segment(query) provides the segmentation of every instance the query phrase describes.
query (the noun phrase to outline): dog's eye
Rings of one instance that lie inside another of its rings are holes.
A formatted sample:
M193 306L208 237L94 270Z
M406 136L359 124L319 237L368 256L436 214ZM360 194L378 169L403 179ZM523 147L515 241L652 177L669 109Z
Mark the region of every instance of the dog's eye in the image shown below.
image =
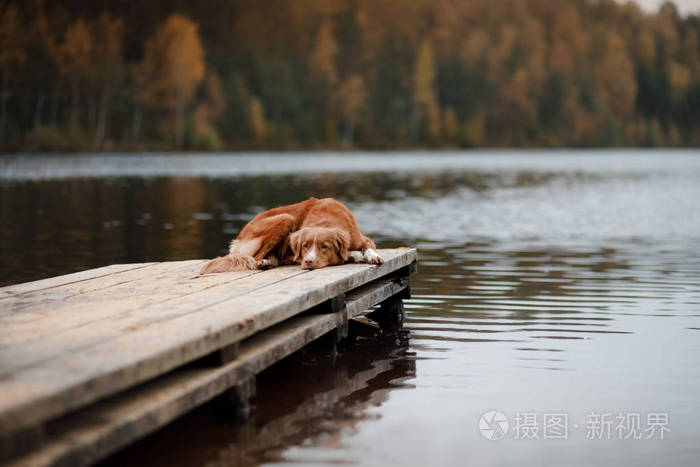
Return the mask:
M304 243L302 247L304 248L302 249L308 249L309 245L308 243Z
M322 244L321 247L323 249L327 249L328 247L328 245L326 244Z

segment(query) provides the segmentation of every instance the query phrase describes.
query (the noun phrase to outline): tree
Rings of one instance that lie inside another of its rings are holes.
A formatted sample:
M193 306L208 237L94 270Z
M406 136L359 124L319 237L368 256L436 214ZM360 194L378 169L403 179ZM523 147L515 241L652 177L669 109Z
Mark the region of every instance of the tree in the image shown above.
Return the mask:
M250 126L253 138L256 143L260 143L264 142L267 136L267 124L265 120L263 107L261 101L257 98L253 97L250 102L249 118Z
M495 109L495 115L499 125L499 129L500 137L505 138L497 142L502 145L522 144L526 132L536 119L536 106L531 97L529 91L530 84L528 75L525 69L518 69L501 89L500 101Z
M347 78L340 87L336 95L336 100L342 116L344 124L344 128L342 144L347 148L352 147L356 122L359 114L365 105L366 95L364 80L360 75L355 74Z
M0 96L1 101L0 108L0 141L4 141L7 122L7 101L10 96L9 81L13 67L23 62L25 57L22 30L18 9L13 5L9 5L3 9L0 5L0 67L2 75L1 81Z
M312 77L320 77L326 80L330 84L335 84L337 81L337 74L335 62L335 58L338 52L338 46L333 33L330 21L325 21L321 26L317 35L314 48L311 54L309 66Z
M140 88L140 100L153 108L166 110L174 114L175 126L175 144L178 149L182 148L184 143L184 131L186 110L205 74L204 53L198 30L198 25L186 17L178 15L172 15L158 28L154 36L146 42L144 59L134 68L134 74Z
M414 125L424 126L422 122L424 122L427 129L428 136L432 139L438 138L440 131L440 111L435 91L435 83L436 71L433 50L429 40L424 40L419 47L417 54L414 72Z
M216 72L209 70L204 81L204 93L203 98L198 104L193 113L193 120L194 128L197 139L197 146L203 148L215 149L219 147L220 143L219 135L214 126L215 121L221 116L225 106L224 95L220 78Z
M595 76L600 97L614 115L618 121L622 121L630 116L634 110L635 101L637 93L637 83L635 79L635 69L627 51L627 47L621 37L615 31L608 31L605 38L605 47L600 61L595 70Z
M115 91L124 78L125 72L122 49L124 24L122 20L114 18L108 13L103 13L93 25L93 36L95 40L92 52L92 62L95 69L98 92L98 103L96 133L96 147L101 147L105 138L107 130L107 122L112 96Z
M459 124L456 113L453 108L447 108L443 113L443 119L442 117L443 127L443 132L446 139L450 142L454 142L459 132Z
M53 148L104 146L108 139L122 149L143 130L148 145L211 148L220 146L299 147L341 143L387 148L423 144L505 145L700 144L700 16L682 14L669 2L653 14L640 9L636 3L610 0L306 0L263 2L252 0L205 0L201 2L137 2L125 10L115 0L7 0L0 3L0 151L19 146ZM132 132L124 127L131 114Z
M63 43L59 46L58 53L58 59L59 69L62 76L69 81L71 88L72 103L71 112L71 123L74 125L78 123L80 85L82 81L86 81L93 69L91 65L93 41L92 35L86 23L82 19L78 19L70 25L66 31Z

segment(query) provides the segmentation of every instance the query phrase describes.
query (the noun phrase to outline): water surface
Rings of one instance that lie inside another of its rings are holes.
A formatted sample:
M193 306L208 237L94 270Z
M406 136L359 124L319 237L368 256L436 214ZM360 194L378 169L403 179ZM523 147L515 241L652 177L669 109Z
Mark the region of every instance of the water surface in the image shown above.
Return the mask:
M139 461L178 465L253 465L276 463L327 465L696 465L700 455L700 187L700 153L692 151L542 152L187 155L25 156L4 158L0 164L0 283L9 284L113 263L210 257L225 252L227 242L257 211L315 196L336 196L354 209L362 228L382 247L409 245L419 248L420 272L414 277L404 332L360 339L333 359L322 349L303 352L260 375L257 404L249 421L238 427L225 418L216 403L201 409L107 461L114 466ZM491 429L506 426L481 416L497 411L509 425L502 438Z

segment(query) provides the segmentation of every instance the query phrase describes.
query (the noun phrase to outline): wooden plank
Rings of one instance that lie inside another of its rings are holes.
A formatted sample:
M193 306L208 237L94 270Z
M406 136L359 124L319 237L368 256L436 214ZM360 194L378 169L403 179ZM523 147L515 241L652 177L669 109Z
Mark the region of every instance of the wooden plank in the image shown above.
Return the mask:
M120 284L107 290L102 289L72 296L57 303L51 301L42 301L30 312L24 311L11 316L0 316L0 353L6 347L14 347L17 352L31 351L37 342L41 341L43 349L54 351L54 346L66 341L79 345L75 335L70 335L68 331L89 326L91 339L104 339L106 334L101 334L101 328L113 333L119 330L114 323L123 320L125 314L145 313L152 312L154 304L163 306L186 295L225 285L231 294L242 293L259 285L264 285L267 281L255 279L253 284L241 280L260 273L260 271L246 271L227 273L224 278L207 276L193 280L202 263L186 261L158 269L148 268L151 277ZM5 370L0 356L0 372ZM106 322L98 324L102 320Z
M214 292L186 295L185 304L173 303L169 312L155 316L130 315L125 321L130 327L113 339L87 340L88 344L83 347L68 346L69 352L59 353L5 377L0 389L3 395L0 399L0 433L15 430L67 412L151 378L253 334L338 294L398 269L416 260L415 250L389 250L382 252L387 262L382 266L354 265L322 269L296 275L288 279L232 299L220 288ZM9 367L28 357L13 352L10 359L4 351L0 357ZM285 268L278 268L260 275L265 276ZM202 305L193 310L193 302ZM90 327L83 330L89 337Z
M397 294L408 287L408 277L399 279L384 279L373 282L354 291L347 296L346 301L346 312L348 317L353 317L379 303Z
M117 276L112 274L91 279L25 293L10 297L1 302L0 317L0 326L6 327L14 325L25 326L28 322L51 318L63 318L62 312L67 311L77 315L74 306L89 303L99 306L101 301L106 302L117 296L128 294L132 295L137 294L140 288L144 293L149 286L170 281L188 281L194 277L204 261L200 260L175 262L153 263L145 267L127 270Z
M209 304L232 298L306 272L299 268L293 267L278 268L264 273L260 271L242 271L196 278L191 273L192 265L188 265L180 276L168 275L164 277L129 285L124 289L111 290L103 296L82 295L57 306L57 313L38 311L48 315L39 320L9 324L1 321L0 340L0 377L61 353L71 353L125 334L144 326L171 319L179 314L198 309ZM41 346L35 344L40 340Z
M84 410L52 425L50 430L54 435L43 448L9 464L13 466L73 465L87 465L95 462L166 424L181 415L222 393L227 389L248 380L254 375L333 329L338 321L347 316L348 311L344 309L336 313L294 317L249 339L240 345L237 359L219 368L194 368L179 370L172 374ZM373 305L386 298L385 294L401 285L395 281L381 281L381 283L354 292L350 300L352 311L366 303Z
M136 269L150 266L158 263L138 263L134 264L116 264L45 279L41 280L1 287L0 290L0 300L15 297L18 295L44 289L59 287L65 285L86 281L93 279L122 273Z

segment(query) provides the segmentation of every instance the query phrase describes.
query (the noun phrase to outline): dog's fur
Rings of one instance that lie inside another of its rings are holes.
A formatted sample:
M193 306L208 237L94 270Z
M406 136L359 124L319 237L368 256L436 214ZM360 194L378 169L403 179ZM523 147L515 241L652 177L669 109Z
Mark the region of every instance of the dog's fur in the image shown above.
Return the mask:
M302 202L265 211L259 214L245 226L230 246L229 255L210 260L201 270L200 274L256 269L265 269L282 264L300 263L304 269L315 269L348 261L382 264L383 260L375 250L374 242L360 232L356 219L347 207L333 198L317 199L312 197Z

